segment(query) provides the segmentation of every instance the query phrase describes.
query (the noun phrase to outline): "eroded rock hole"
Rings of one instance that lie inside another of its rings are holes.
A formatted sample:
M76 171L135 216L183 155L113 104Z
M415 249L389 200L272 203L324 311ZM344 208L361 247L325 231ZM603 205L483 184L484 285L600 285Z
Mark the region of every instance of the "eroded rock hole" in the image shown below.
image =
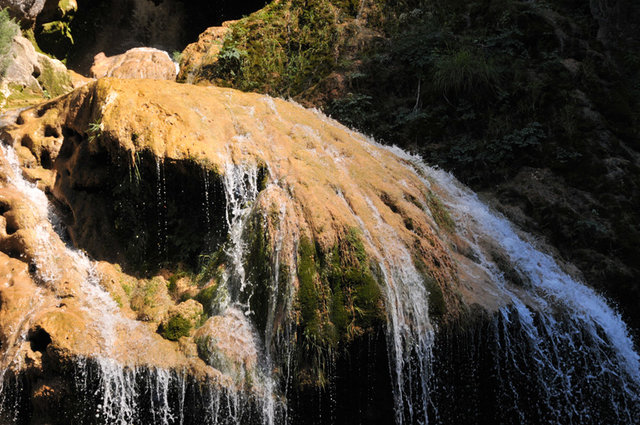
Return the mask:
M10 219L11 220L7 220L6 225L6 231L7 235L11 235L15 233L19 230L14 220Z
M54 106L54 103L49 102L49 103L44 104L39 107L36 112L37 117L40 118L44 116L46 112Z
M30 348L35 352L39 352L44 353L47 347L52 341L50 335L43 329L38 327L30 331L27 339L30 343Z
M40 163L43 168L48 169L52 169L53 164L52 163L51 157L48 151L44 149L41 153L40 159Z
M25 134L21 139L20 144L21 142L21 146L28 148L30 150L33 148L34 144L32 139L30 135L29 134Z
M52 126L48 125L45 127L44 136L46 137L50 137L59 138L60 136L58 129Z

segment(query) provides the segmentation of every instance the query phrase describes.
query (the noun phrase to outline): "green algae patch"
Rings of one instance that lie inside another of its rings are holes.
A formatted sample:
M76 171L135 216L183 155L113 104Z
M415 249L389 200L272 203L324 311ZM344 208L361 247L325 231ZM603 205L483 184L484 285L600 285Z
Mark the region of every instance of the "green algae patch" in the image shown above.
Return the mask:
M346 230L338 242L328 252L324 252L308 238L304 236L300 240L298 256L298 273L299 285L297 301L300 315L299 328L302 338L303 377L300 383L316 386L323 386L326 381L325 370L327 361L333 358L336 352L361 336L373 332L384 324L385 317L380 287L371 270L367 255L358 230L354 228Z
M455 232L455 222L442 202L433 192L429 192L426 196L427 201L427 205L437 225L442 229L450 233Z

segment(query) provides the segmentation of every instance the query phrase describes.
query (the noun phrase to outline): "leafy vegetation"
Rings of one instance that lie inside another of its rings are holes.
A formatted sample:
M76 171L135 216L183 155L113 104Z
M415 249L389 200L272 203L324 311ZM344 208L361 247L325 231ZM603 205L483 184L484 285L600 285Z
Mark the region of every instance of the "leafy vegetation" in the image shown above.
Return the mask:
M332 2L325 0L288 0L280 2L273 2L257 12L245 18L232 27L217 58L209 65L205 64L198 72L196 79L204 79L246 90L251 90L284 96L292 96L314 85L331 72L337 60L337 44L339 40L340 25L344 18L355 12L352 1Z

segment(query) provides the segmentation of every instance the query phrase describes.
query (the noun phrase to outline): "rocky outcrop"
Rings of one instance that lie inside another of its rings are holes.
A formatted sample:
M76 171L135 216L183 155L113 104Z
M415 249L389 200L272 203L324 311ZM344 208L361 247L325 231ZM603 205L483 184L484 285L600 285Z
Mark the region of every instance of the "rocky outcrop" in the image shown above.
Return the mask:
M133 48L122 54L108 57L102 52L95 56L90 72L91 77L96 78L108 77L121 78L142 78L160 80L175 80L177 71L177 67L166 52L157 49L149 48Z
M229 31L229 26L237 21L224 22L221 27L212 27L208 28L198 36L198 41L190 44L184 49L181 55L177 80L181 82L193 83L197 82L197 75L200 68L213 65L217 60L225 38Z
M268 6L233 25L217 60L189 70L192 80L292 98L306 106L320 107L341 122L373 136L381 142L402 146L422 155L425 160L445 168L470 185L499 200L501 210L560 249L561 254L579 267L593 285L617 302L634 329L640 329L640 315L636 306L640 300L638 249L640 237L637 227L640 196L638 159L639 97L636 93L640 78L637 63L640 6L629 0L583 3L552 1L545 5L508 1L508 17L496 9L470 10L447 4L393 5L377 0L352 4L320 1L314 3L313 16L327 15L323 21L308 25L306 2L284 1ZM307 40L306 50L293 48L299 40ZM539 184L536 175L543 176L544 184Z
M167 175L167 186L186 172L191 179L201 180L203 171L209 174L211 188L238 172L237 166L265 167L253 213L247 218L245 235L252 259L246 269L260 292L260 276L269 271L276 247L282 266L296 271L301 240L314 241L318 253L303 261L317 262L313 269L322 267L316 256L342 247L347 262L353 266L351 287L345 286L345 309L358 308L359 314L348 320L350 332L337 338L352 338L368 330L382 307L379 291L368 284L382 251L401 257L406 245L432 281L431 291L440 295L441 313L455 315L461 302L480 303L493 310L503 302L466 275L484 273L467 258L449 249L443 239L447 233L446 211L432 203L435 195L426 194L422 181L396 156L344 128L298 106L273 98L216 88L202 88L162 82L104 79L86 85L66 96L20 113L16 124L5 129L3 139L16 147L25 176L53 194L74 245L101 259L119 262L131 272L138 270L127 249L138 247L152 256L155 244L166 243L160 250L165 261L180 258L179 235L155 226L156 219L141 217L149 232L133 231L118 213L125 200L134 195L146 200L147 193L132 194L127 191L145 187L156 200L159 189L168 209L181 208L183 212L201 208L173 195L173 186L157 187ZM99 333L92 337L91 315L79 314L88 299L83 287L87 271L78 270L77 260L49 227L46 234L65 274L47 280L43 288L68 299L57 307L51 297L42 319L39 306L29 326L46 332L57 352L90 356L101 338ZM172 317L183 317L187 322L183 335L191 338L189 328L198 325L201 304L172 304L184 294L193 294L192 283L177 284L178 278L137 279L103 263L100 280L120 306L110 313L168 327ZM140 325L126 325L126 321L115 332L115 351L109 354L120 361L173 367L190 361L186 352ZM20 196L5 188L3 193L5 230L1 251L17 259L12 262L26 270L24 261L38 264L42 252L34 228L43 218L19 214ZM229 318L213 317L195 335L201 343L214 337L229 369L237 376L253 367L255 355L234 360L232 340L227 343L220 333L230 327ZM277 329L291 318L291 300L269 312L262 297L249 298L258 329ZM282 297L292 288L319 284L311 315L328 314L321 275L308 275L313 280L299 282L292 271L293 282L283 281ZM212 303L230 296L220 292L221 279L214 274L202 281L202 294L196 296L210 316ZM394 246L378 236L381 221L394 227ZM48 271L44 263L35 275L25 277L32 291L43 290L35 277ZM308 331L335 326L326 318L306 324ZM224 222L224 211L208 210L210 222ZM129 169L133 186L122 186L122 172ZM155 346L153 355L131 343ZM153 243L140 246L138 238L151 238ZM188 195L198 206L202 193ZM460 263L466 264L467 274L457 273ZM221 239L208 249L215 251L225 241ZM152 233L165 231L165 235L156 240ZM182 192L191 190L187 183L180 183ZM215 190L206 196L225 197ZM206 219L194 211L196 221ZM85 335L81 341L72 335Z
M8 64L4 76L0 82L3 98L1 108L21 107L40 102L45 99L58 96L67 92L73 88L70 76L65 66L59 61L37 52L30 41L19 34L13 38L10 49L6 56Z

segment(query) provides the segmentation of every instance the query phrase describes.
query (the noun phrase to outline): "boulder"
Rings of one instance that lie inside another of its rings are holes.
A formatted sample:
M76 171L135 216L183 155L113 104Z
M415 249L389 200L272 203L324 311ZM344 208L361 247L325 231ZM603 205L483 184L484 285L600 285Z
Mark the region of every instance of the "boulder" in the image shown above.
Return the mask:
M94 61L90 71L90 75L95 78L109 77L129 79L175 80L177 72L176 65L165 51L152 48L142 47L131 49L122 54L108 57L103 53L99 53L94 57Z
M195 332L194 339L198 347L198 353L203 360L215 368L222 371L231 376L238 382L242 382L248 375L255 373L257 362L257 353L256 344L250 323L244 315L239 310L231 308L223 315L211 317Z
M7 55L9 60L4 76L0 82L0 87L3 97L0 107L21 107L40 102L45 99L55 97L73 90L72 81L64 64L58 60L37 52L30 41L19 34L13 38L11 46Z

